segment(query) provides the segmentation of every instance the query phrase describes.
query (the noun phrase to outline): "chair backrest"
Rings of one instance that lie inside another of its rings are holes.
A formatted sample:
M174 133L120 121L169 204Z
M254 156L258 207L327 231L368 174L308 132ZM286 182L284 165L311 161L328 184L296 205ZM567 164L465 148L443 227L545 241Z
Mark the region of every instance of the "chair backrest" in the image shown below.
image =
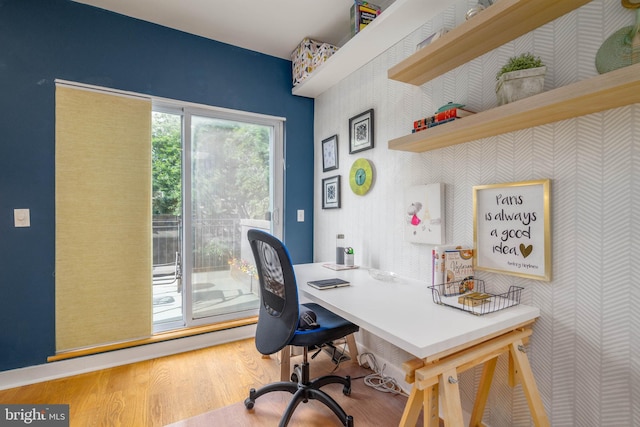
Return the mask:
M263 354L273 354L285 347L291 340L298 326L299 312L299 303L295 275L289 254L283 243L278 239L270 234L260 230L252 229L246 233L254 256L260 285L260 294L261 302L255 340L258 351Z

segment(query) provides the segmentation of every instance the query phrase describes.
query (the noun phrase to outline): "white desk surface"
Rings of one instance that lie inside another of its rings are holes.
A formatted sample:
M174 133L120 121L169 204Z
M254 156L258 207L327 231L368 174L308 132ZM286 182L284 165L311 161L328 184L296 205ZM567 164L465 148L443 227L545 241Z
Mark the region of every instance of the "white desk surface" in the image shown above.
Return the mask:
M294 265L300 295L327 308L355 324L417 357L422 358L434 355L533 320L539 317L539 308L522 304L489 314L478 316L451 307L435 304L432 299L430 283L402 277L391 282L377 280L370 276L367 268L337 271L322 267L322 263ZM352 284L347 287L319 290L307 285L308 281L332 278L337 277L348 281Z

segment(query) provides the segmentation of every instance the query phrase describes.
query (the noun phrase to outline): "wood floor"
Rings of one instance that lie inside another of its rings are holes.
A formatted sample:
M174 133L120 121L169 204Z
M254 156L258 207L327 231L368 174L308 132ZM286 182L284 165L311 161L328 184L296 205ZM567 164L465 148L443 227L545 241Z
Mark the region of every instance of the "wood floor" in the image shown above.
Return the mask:
M70 427L104 426L109 427L148 427L163 426L244 401L250 388L279 380L279 366L275 356L265 359L256 351L253 338L204 349L80 375L7 390L0 390L0 404L70 404ZM381 426L380 419L368 420L360 418L358 426ZM384 393L380 393L381 402L387 402L388 396ZM383 426L398 424L394 421ZM328 365L332 365L327 355ZM320 357L313 362L319 362Z
M279 367L275 357L264 360L255 348L253 338L208 348L75 376L7 390L0 390L0 404L70 404L70 425L80 427L100 426L111 427L147 427L162 426L238 402L246 399L249 388L279 380Z

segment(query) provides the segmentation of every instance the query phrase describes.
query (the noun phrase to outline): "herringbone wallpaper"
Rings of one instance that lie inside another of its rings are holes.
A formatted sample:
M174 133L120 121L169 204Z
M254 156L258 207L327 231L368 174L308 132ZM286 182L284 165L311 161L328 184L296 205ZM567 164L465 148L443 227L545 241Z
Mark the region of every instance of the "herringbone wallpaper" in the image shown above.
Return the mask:
M514 284L525 287L523 303L538 306L542 312L527 350L547 413L553 426L640 426L640 286L637 272L640 247L640 106L634 105L419 154L388 150L386 141L409 133L414 120L428 115L447 102L455 100L478 112L497 106L494 88L496 71L511 56L528 51L542 57L548 68L544 89L551 89L598 75L593 61L600 45L613 32L634 22L636 12L623 8L618 0L596 0L538 29L418 87L386 79L388 69L414 52L417 43L443 26L453 27L464 20L464 14L476 1L457 1L440 15L316 99L315 116L315 259L321 261L333 259L336 233L345 233L347 244L356 248L356 264L388 270L429 282L431 246L406 243L403 238L403 191L406 186L443 182L446 187L446 243L473 244L472 189L473 185L551 178L553 278L547 282L491 273L479 274L495 292ZM500 359L484 421L492 427L533 425L521 387L509 388L506 378L507 360ZM375 110L375 148L353 155L348 154L348 119L371 108ZM358 196L349 191L348 176L352 162L361 157L371 160L377 172L373 188L366 196ZM321 179L338 174L342 176L342 208L321 210ZM340 170L322 173L320 141L338 133ZM366 337L362 336L384 359L398 365L411 356L391 346ZM477 369L461 375L463 406L469 411L481 371Z

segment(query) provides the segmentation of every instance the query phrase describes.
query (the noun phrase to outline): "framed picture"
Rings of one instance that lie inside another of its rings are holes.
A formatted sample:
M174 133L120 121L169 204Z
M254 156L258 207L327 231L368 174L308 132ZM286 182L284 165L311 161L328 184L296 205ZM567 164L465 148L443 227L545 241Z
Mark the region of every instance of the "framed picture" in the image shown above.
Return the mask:
M371 109L349 119L349 153L351 154L374 148L374 110Z
M340 208L340 176L338 175L332 177L326 178L322 180L322 208L327 209Z
M334 135L322 141L322 150L323 168L323 172L333 170L338 168L338 139L337 135Z
M551 281L550 183L549 179L478 186L473 187L474 230L474 269L508 274L526 278Z

